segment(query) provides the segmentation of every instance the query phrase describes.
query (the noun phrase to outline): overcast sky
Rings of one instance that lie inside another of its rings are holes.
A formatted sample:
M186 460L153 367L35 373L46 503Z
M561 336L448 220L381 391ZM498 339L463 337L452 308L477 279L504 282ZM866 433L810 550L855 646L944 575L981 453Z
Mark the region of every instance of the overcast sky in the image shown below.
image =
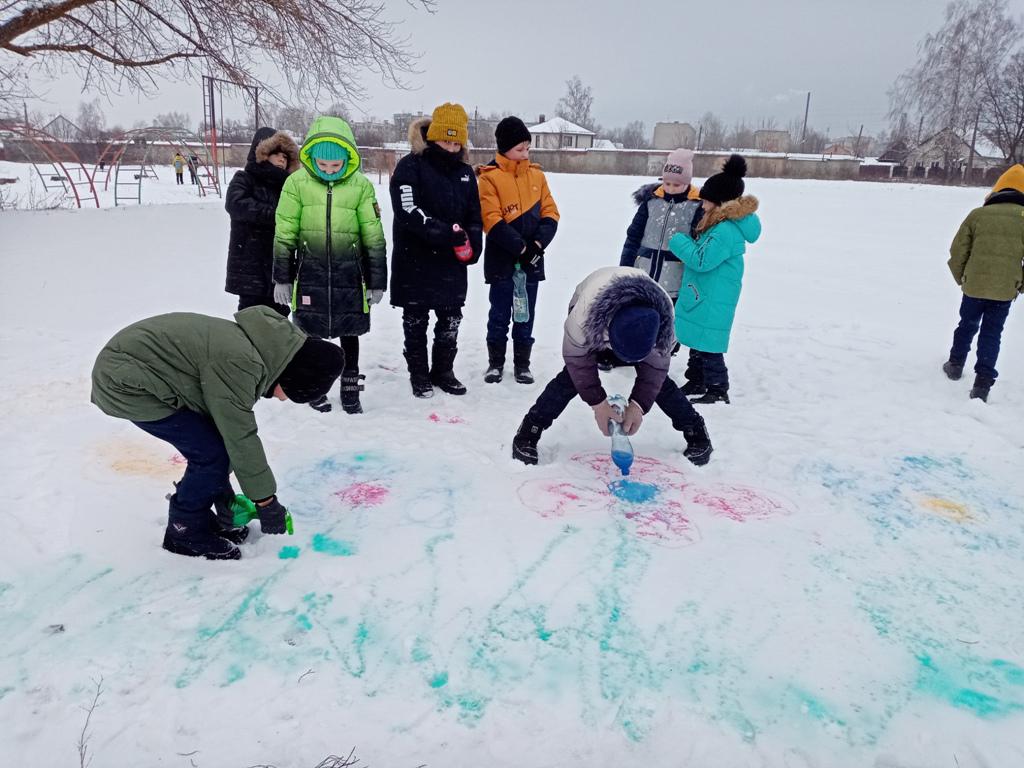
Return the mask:
M369 74L366 81L371 97L350 112L385 117L397 111L428 111L447 100L462 102L468 111L518 113L529 123L541 113L551 116L568 78L577 73L594 91L594 115L603 126L618 126L635 119L644 121L650 131L657 120L695 121L706 111L715 112L728 123L744 117L752 124L774 117L782 127L803 114L806 91L812 91L810 124L835 136L856 132L862 122L869 134L886 127L887 90L897 75L915 61L918 41L941 24L946 0L734 0L724 3L696 0L522 0L496 3L485 0L437 0L436 14L429 14L399 0L389 0L388 7L422 56L412 92L389 89ZM155 100L124 94L103 105L109 123L131 124L170 110L188 112L197 123L203 114L200 87L194 82L163 82ZM79 100L90 97L72 77L57 83L35 84L48 91L47 101L30 103L29 108L75 115ZM1012 13L1024 15L1024 0L1010 0ZM224 112L242 113L241 103Z

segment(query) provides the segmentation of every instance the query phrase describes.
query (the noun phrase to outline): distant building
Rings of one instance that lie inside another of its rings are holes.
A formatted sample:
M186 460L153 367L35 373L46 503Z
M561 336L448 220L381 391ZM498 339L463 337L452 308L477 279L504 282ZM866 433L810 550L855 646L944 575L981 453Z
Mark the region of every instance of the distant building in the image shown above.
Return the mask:
M596 136L594 132L573 123L561 117L556 116L546 121L541 114L541 122L528 128L533 136L533 147L540 149L588 149L593 147Z
M789 152L791 139L789 132L785 130L762 129L754 131L754 139L755 149L759 151L784 153Z
M679 148L695 149L697 142L697 132L693 126L684 122L655 122L652 144L653 149L662 150L671 150Z
M408 113L397 113L393 115L393 119L395 136L394 140L399 142L407 140L409 127L412 122L424 116L422 112L416 114Z
M73 122L62 115L58 115L40 129L45 133L63 142L73 142L85 140L82 130Z
M962 172L968 164L971 148L970 143L954 131L947 129L934 134L909 151L905 163L912 171L912 175L928 177ZM972 167L976 170L984 170L1000 167L1007 164L1000 150L979 137L975 145Z

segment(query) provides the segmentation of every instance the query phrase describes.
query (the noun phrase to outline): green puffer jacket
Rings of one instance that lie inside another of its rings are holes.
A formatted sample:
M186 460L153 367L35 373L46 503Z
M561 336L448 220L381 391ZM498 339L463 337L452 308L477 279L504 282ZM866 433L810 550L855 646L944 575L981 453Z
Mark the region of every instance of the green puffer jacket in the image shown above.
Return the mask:
M953 276L966 295L975 298L1002 301L1012 300L1024 290L1024 194L1011 189L994 193L983 206L970 212L962 224L951 245L948 265Z
M344 120L334 117L320 117L312 124L299 158L303 168L289 176L283 187L276 212L273 274L275 283L293 283L293 305L296 323L311 335L322 338L361 335L370 329L370 317L366 294L370 290L386 290L388 281L385 240L374 189L370 181L358 171L361 162L352 131ZM336 182L325 182L316 175L309 150L319 142L334 142L350 153L343 177Z
M252 499L264 499L276 493L276 484L258 434L252 406L273 386L306 339L305 334L272 309L260 306L246 309L235 314L235 322L193 313L171 313L142 320L118 332L99 353L93 369L91 401L108 415L140 422L160 420L184 408L210 416L224 441L234 472L244 494Z

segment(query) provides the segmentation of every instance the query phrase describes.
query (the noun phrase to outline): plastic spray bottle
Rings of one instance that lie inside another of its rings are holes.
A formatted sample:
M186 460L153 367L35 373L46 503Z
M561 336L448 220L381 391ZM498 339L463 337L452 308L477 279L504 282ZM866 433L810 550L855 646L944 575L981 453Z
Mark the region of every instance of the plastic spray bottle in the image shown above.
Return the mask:
M526 284L527 280L526 274L517 261L513 275L513 299L512 303L513 313L513 321L520 323L528 322L530 317L529 302Z
M621 423L609 419L609 430L611 437L611 458L624 476L628 476L634 459L634 453L629 439L624 432ZM625 398L620 395L614 395L608 399L609 404L621 415L627 406Z
M244 526L253 520L258 519L259 515L256 503L251 500L243 494L236 494L234 501L232 502L231 509L233 516L233 525L236 527ZM285 521L286 530L288 535L293 535L294 531L292 516L290 512L286 512Z
M463 233L465 238L462 244L458 245L453 248L456 257L460 262L467 263L472 260L473 254L472 246L470 244L468 236L456 222L452 228L454 233Z

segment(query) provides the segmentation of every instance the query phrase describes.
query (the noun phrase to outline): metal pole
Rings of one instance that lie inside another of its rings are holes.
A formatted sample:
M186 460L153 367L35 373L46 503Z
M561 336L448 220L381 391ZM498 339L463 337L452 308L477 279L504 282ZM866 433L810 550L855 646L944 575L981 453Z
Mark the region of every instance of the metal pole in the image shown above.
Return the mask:
M803 149L803 146L806 139L807 127L809 112L809 108L811 96L811 92L808 92L807 95L803 125L801 140L801 149Z
M855 148L854 149L854 153L857 158L861 156L860 148L861 150L861 142L863 134L863 130L864 126L861 124Z

